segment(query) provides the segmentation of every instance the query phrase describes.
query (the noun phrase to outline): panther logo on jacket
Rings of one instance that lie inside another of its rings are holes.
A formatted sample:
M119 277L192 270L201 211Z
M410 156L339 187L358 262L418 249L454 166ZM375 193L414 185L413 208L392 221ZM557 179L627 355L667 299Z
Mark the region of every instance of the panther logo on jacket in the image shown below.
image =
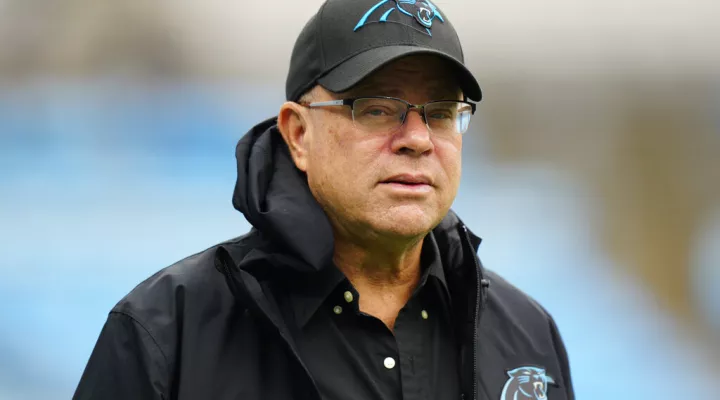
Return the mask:
M534 367L520 367L507 372L509 378L504 387L501 395L500 400L546 400L548 384L555 384L553 378L547 375L545 369Z
M396 9L400 15L401 14L411 17L421 25L424 30L428 35L432 35L431 30L434 20L437 19L444 23L442 15L434 4L429 0L381 0L366 12L360 20L354 29L356 31L363 26L373 22L384 23L388 22L403 23L396 20L387 20ZM376 11L380 16L377 21L368 21ZM386 3L392 7L378 11Z

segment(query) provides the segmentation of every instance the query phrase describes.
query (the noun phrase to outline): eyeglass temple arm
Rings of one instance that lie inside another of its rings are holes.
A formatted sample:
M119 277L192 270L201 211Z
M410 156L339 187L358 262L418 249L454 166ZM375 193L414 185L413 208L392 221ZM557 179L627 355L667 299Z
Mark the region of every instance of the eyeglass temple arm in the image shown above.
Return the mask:
M333 106L352 105L354 99L341 99L343 100L338 100L319 102L315 102L307 104L308 107L316 107Z

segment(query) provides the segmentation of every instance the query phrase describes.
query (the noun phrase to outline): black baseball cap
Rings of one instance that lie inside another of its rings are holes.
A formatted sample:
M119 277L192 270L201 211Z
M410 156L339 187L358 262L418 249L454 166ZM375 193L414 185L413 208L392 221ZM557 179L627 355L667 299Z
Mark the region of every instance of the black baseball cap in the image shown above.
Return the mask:
M457 34L446 15L429 0L327 0L307 23L297 39L292 53L286 85L286 98L290 101L297 101L306 92L318 84L332 92L342 92L351 88L371 73L390 62L408 55L427 54L438 56L446 60L454 67L457 79L466 97L480 102L482 95L478 82L464 64L463 51Z

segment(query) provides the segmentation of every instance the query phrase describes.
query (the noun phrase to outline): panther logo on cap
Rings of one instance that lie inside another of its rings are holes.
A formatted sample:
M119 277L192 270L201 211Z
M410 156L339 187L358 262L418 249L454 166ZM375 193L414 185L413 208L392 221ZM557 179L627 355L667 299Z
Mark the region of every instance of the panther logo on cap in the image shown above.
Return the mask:
M413 18L422 26L428 35L432 36L431 29L434 20L437 19L444 23L444 20L437 7L428 0L381 0L366 12L353 30L356 31L367 24L375 22L382 23L389 22L402 23L398 21L387 21L390 14L397 9L399 13L404 14ZM387 2L396 5L385 11L380 17L378 21L368 21L371 15Z

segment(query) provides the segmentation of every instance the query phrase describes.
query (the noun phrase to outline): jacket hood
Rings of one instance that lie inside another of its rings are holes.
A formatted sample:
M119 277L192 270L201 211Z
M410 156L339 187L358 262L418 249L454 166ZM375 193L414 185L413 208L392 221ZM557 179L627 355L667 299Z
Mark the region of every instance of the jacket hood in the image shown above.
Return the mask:
M316 271L332 264L334 243L332 229L324 211L311 193L304 173L296 168L288 149L276 125L276 118L271 118L255 126L239 141L236 148L237 178L233 196L233 204L262 236L279 245L304 262L302 268L307 272ZM444 265L455 265L463 257L461 249L464 243L461 230L466 229L458 217L451 210L433 232L440 247L451 250L442 255ZM475 252L480 242L479 238L468 231Z

